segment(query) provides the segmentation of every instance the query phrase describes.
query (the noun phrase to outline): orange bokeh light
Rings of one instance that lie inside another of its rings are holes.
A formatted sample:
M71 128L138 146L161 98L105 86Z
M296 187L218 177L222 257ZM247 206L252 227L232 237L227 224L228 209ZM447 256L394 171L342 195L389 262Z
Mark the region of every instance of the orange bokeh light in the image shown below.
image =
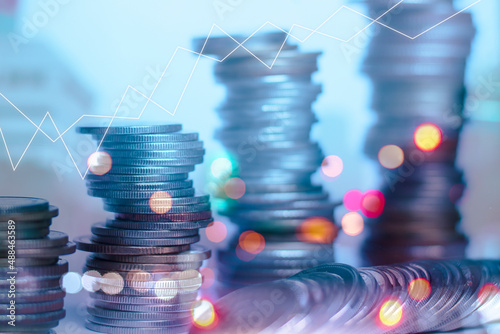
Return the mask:
M442 132L440 128L436 125L432 123L423 123L417 127L414 133L414 143L420 150L425 151L432 151L436 149L441 143L442 139Z
M336 237L338 232L338 228L328 219L323 217L310 217L302 222L298 227L297 232L297 237L300 241L314 243L331 243Z
M172 198L170 194L168 192L164 191L157 191L151 195L149 201L149 205L152 211L158 214L164 214L168 212L172 207Z
M265 247L265 239L261 234L254 231L244 231L239 237L239 245L241 249L249 253L253 254L257 254L261 252Z
M408 293L410 297L411 298L416 301L421 301L426 299L430 296L431 292L431 287L430 283L427 279L423 278L416 278L409 283L408 288Z

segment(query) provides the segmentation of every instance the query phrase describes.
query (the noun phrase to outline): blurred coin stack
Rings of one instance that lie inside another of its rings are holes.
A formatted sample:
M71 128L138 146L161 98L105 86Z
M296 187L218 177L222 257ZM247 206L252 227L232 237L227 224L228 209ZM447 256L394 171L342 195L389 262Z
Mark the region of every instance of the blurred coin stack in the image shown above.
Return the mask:
M454 203L461 197L464 186L461 171L456 168L455 163L458 140L463 121L462 113L465 94L464 81L465 65L475 31L470 14L463 12L457 13L450 0L428 1L420 0L399 4L386 14L382 21L392 29L380 27L371 40L364 63L363 70L372 80L373 92L371 107L377 112L378 120L368 133L365 150L368 155L381 163L385 209L372 225L363 250L368 264L385 264L424 258L448 259L464 257L467 240L457 229L460 217ZM377 0L366 1L376 16L388 10L387 1Z
M287 43L287 34L279 32L256 35L248 38L234 37L244 45L239 46L232 37L219 37L197 40L195 48L205 55L213 55L224 60L214 66L217 81L225 85L227 94L224 102L217 110L224 124L215 134L238 164L234 176L223 185L222 197L227 199L226 206L220 213L229 217L239 228L227 249L218 251L219 271L218 279L227 287L232 288L287 277L307 268L321 263L333 261L333 241L338 230L333 223L333 205L322 187L311 183L311 176L322 163L323 155L318 144L310 140L311 127L317 121L311 107L321 90L321 86L312 82L311 76L317 69L318 53L298 51L297 46Z
M298 274L286 279L243 288L225 296L217 302L214 309L207 309L204 318L212 312L217 314L219 320L218 325L213 331L194 331L194 333L235 333L239 331L249 333L353 333L374 334L391 333L404 334L411 333L446 332L461 328L471 328L500 320L500 262L463 260L435 261L428 260L388 266L367 267L356 269L344 264L326 264L305 270ZM489 331L479 331L483 333L494 333Z
M63 308L65 293L61 286L62 276L68 272L68 262L59 258L59 256L74 253L76 248L65 233L49 230L53 217L58 216L58 209L42 199L23 197L0 197L0 305L0 332L52 333L51 328L56 327L60 319L64 318L66 312Z
M197 133L182 133L180 124L103 127L81 127L78 132L92 135L100 144L100 150L88 159L90 172L87 177L88 195L103 198L105 211L115 213L115 218L92 226L92 236L82 237L77 240L78 249L94 253L88 257L84 271L84 280L91 293L92 303L88 308L87 327L92 330L108 333L188 333L192 320L192 312L202 280L199 270L204 260L210 257L210 251L194 244L199 241L199 229L206 227L213 221L208 195L196 195L191 180L187 180L189 172L193 171L196 164L202 163L205 151Z

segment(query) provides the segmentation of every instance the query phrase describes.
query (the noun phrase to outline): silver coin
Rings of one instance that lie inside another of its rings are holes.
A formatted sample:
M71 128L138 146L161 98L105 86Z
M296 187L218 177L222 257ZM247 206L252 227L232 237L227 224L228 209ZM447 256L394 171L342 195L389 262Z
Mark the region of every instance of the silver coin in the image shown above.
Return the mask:
M112 319L144 320L172 320L185 318L192 317L191 311L164 313L135 312L130 312L111 310L105 308L97 307L88 307L87 310L91 315L98 316L103 318Z
M15 213L23 213L41 211L45 211L49 210L49 203L45 200L37 198L25 197L14 197L0 196L0 215L10 214Z
M16 245L16 250L32 248L43 248L60 247L66 245L69 241L68 237L65 233L56 231L50 231L49 235L43 238L35 239L20 239L16 240L15 247ZM9 243L3 240L0 240L0 248L4 249Z
M20 304L16 304L16 311L20 314L33 314L38 313L49 312L59 310L63 308L64 304L63 298L57 300L38 303ZM10 304L2 304L0 307L0 314L8 314L9 312L7 309Z
M209 203L196 204L186 205L173 205L169 203L165 204L152 202L149 206L128 206L104 205L104 209L110 212L130 214L155 214L163 212L168 212L169 214L184 213L192 213L206 211L210 210L211 207Z
M154 214L133 214L119 213L115 214L116 218L124 220L140 221L151 222L167 222L165 221L180 222L193 221L206 220L212 218L212 214L211 211L199 211L201 212L187 213L176 213Z
M147 271L180 271L196 269L200 268L202 264L201 262L180 263L174 264L151 264L141 263L143 264L136 263L132 264L128 263L123 263L103 260L95 259L94 257L90 257L87 259L86 266L87 268L91 268L102 269L110 271L132 271L136 270Z
M121 255L144 255L165 254L169 254L176 253L189 250L189 245L171 246L133 246L113 245L101 244L92 242L90 236L82 236L75 239L75 242L79 250L96 253L112 254Z
M34 303L52 301L64 298L66 294L63 290L59 288L60 289L44 290L43 293L38 292L34 292L16 293L16 303ZM0 303L10 303L11 298L8 295L10 294L0 292Z
M93 190L89 189L87 192L90 196L97 197L107 198L122 199L150 199L157 191L146 191L136 192L124 191L102 190ZM190 197L195 195L195 190L192 188L188 188L184 189L172 189L167 191L169 196L173 198L180 197Z
M158 222L142 221L134 221L117 219L113 220L106 220L106 227L138 230L164 230L162 229L171 230L198 229L205 228L209 226L214 222L213 218L194 221L182 221L176 222L162 221Z
M194 166L176 166L166 167L136 166L138 167L130 166L121 166L113 165L110 170L106 175L116 175L114 174L123 175L138 175L163 174L171 174L188 173L194 170Z
M20 326L24 325L31 324L35 325L36 324L54 321L64 318L66 314L64 310L59 310L55 311L33 314L16 314L16 325ZM0 321L6 323L10 320L9 316L5 315L0 315Z
M175 304L168 305L162 304L155 305L155 304L148 305L142 304L125 304L102 301L103 300L93 300L91 304L96 307L100 307L105 309L118 311L129 312L136 312L153 314L164 313L171 313L182 312L186 311L191 312L192 308L198 305L200 302L190 302Z
M116 319L104 318L96 316L90 315L87 319L88 321L99 324L120 327L127 327L150 328L165 328L172 327L185 326L190 325L192 320L189 318L186 319L184 318L172 320L132 320Z
M189 245L198 242L200 239L199 235L188 237L166 238L150 239L128 238L120 238L100 236L93 235L91 238L91 241L97 243L109 245L134 246L147 246L151 247L156 246L178 246Z
M168 124L166 125L151 125L129 126L120 126L98 127L78 127L76 131L83 134L108 135L126 135L149 134L154 134L176 132L182 130L182 124Z
M101 175L96 175L91 173L86 176L87 180L93 181L116 182L133 182L142 183L159 182L176 181L185 180L189 177L187 173L171 174L162 174L140 175L109 174Z
M118 165L129 166L166 167L187 166L191 166L203 163L203 157L183 158L175 158L169 159L167 158L161 159L131 158L124 158L118 157L113 159L113 162Z
M146 334L150 333L159 334L171 334L184 333L188 332L191 326L188 325L184 326L175 326L163 328L148 328L126 327L119 327L99 324L87 321L85 325L88 329L96 332L112 334L135 334L139 332Z
M19 257L19 260L24 257L34 258L38 260L54 258L64 255L72 254L76 251L76 246L73 242L69 242L62 246L41 248L36 248L16 249L16 256Z
M209 203L209 195L197 195L199 196L169 198L166 196L164 197L160 196L157 198L153 197L147 200L138 200L122 199L104 198L103 200L105 204L115 206L143 206L160 205L158 206L167 205L185 205L204 204Z
M107 150L107 151L113 159L118 158L150 159L162 159L185 158L189 158L202 157L205 153L205 149L194 149L172 150L133 150L127 149L125 150Z
M17 276L20 278L26 276L48 276L61 275L65 274L68 270L68 263L66 260L60 259L55 265L45 266L20 267L16 268L17 272ZM8 267L0 267L0 275L6 275L6 273L13 271Z
M117 182L97 181L87 181L87 186L88 190L98 190L121 191L134 191L138 192L149 191L165 190L176 189L182 189L191 188L193 184L192 180L186 180L184 181L156 182L148 183Z
M142 305L169 305L182 304L186 303L193 302L197 299L197 292L190 292L182 294L178 294L171 298L154 297L134 296L111 295L109 294L97 292L91 292L90 297L95 300L111 302L116 303L131 304Z
M124 135L119 135L107 134L103 139L103 135L94 135L94 139L101 141L117 143L172 143L181 142L198 141L198 133L171 133L169 134L146 134Z
M50 205L48 211L39 211L23 213L0 214L0 222L7 222L11 220L15 221L16 223L26 221L45 221L58 215L58 208L54 206Z
M199 141L192 141L170 142L149 142L127 143L115 142L109 141L105 141L101 144L101 148L112 151L117 150L135 150L133 151L142 150L180 150L199 149L203 149L203 142Z
M130 256L126 256L103 254L96 254L95 257L105 260L113 261L117 262L136 263L147 263L151 264L160 263L158 264L167 263L177 263L200 262L207 259L211 257L211 251L208 249L197 245L193 245L191 249L177 254L155 255Z
M103 223L97 223L92 226L91 231L94 235L120 238L166 238L187 237L197 235L198 233L196 229L186 230L132 230L113 228L108 227Z

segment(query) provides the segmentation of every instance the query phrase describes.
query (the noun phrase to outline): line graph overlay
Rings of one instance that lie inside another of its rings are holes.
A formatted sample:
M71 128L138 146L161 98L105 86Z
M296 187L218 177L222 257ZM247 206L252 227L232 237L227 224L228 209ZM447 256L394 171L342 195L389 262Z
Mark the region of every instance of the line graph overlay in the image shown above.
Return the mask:
M84 180L89 171L89 166L83 173L79 168L66 143L63 138L65 134L79 123L83 118L97 118L110 120L104 135L98 145L96 151L99 150L106 135L114 120L140 120L149 102L172 116L174 116L182 100L201 57L221 63L240 48L244 50L269 69L272 69L282 50L288 38L292 38L301 43L305 42L312 36L316 34L336 40L340 42L347 43L374 24L378 24L409 39L414 40L482 1L477 0L459 11L414 36L410 36L394 28L378 21L406 0L400 0L386 11L376 18L372 18L344 4L314 29L297 24L293 24L288 31L268 21L263 24L244 40L239 42L217 24L213 24L199 52L178 46L175 50L149 96L143 93L133 86L127 86L117 107L112 115L103 115L83 114L63 131L60 132L49 110L38 125L24 113L11 101L5 95L0 92L0 96L29 122L35 127L35 132L17 162L14 162L2 129L0 127L0 135L6 150L13 172L17 169L22 160L38 133L42 134L53 143L61 141L80 176ZM179 51L195 54L197 58L173 110L170 111L152 99L158 87ZM243 45L267 25L271 26L286 34L284 41L269 65ZM344 39L327 34L318 30L343 10L348 10L370 21L367 25L348 38ZM237 46L224 57L219 59L203 54L205 47L213 33L215 28L235 42ZM147 99L138 115L134 117L128 116L117 116L118 111L129 91L133 91ZM52 124L58 136L53 138L40 128L48 118ZM306 37L301 39L292 33L295 28L303 29L310 32Z

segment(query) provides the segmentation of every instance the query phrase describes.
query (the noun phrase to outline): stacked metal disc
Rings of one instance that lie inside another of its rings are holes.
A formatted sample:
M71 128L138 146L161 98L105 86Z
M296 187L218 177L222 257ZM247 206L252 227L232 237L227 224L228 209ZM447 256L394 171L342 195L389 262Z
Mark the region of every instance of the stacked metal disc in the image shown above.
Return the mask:
M219 37L197 40L195 48L205 55L214 55L222 61L214 66L217 81L225 85L227 94L226 99L217 111L223 123L216 136L234 158L237 168L234 175L242 181L242 196L226 196L225 209L219 212L229 217L240 228L227 249L218 252L219 268L219 281L232 288L287 277L313 265L333 261L333 242L337 231L333 221L333 205L320 185L311 184L311 176L322 163L323 155L318 144L310 140L311 127L317 121L311 106L321 91L321 86L312 82L311 76L317 69L317 59L320 53L299 51L296 45L288 43L286 34L281 32L242 37ZM326 221L320 240L313 240L306 234L311 232L305 221L315 217L320 225ZM250 230L252 238L246 238Z
M191 180L186 179L196 164L202 163L204 154L203 143L198 140L198 134L180 132L181 124L103 127L79 127L79 133L90 134L100 143L100 148L97 166L92 166L92 156L89 160L90 173L87 177L88 195L103 198L105 211L114 212L115 218L92 226L92 236L82 237L77 240L78 249L94 253L88 257L84 271L84 281L88 282L91 293L92 303L88 309L89 314L86 326L92 330L108 333L183 333L189 331L192 320L191 314L201 283L200 268L204 259L210 258L210 250L194 245L199 239L199 229L208 226L212 221L209 199L209 195L196 195Z
M76 248L65 233L50 230L52 218L58 216L58 209L45 200L37 198L19 197L0 197L0 320L0 332L52 333L51 328L56 327L60 319L64 318L66 312L63 308L65 292L61 285L61 277L68 272L68 262L59 258L59 256L74 253Z
M465 237L456 229L460 216L454 204L461 195L464 187L461 171L455 167L457 145L463 120L462 113L465 93L464 82L465 65L475 31L470 14L463 12L457 14L451 0L429 1L419 0L401 3L384 16L384 22L393 29L382 28L373 36L364 62L363 71L371 78L373 87L372 108L377 112L378 120L368 133L365 149L366 153L375 160L380 159L381 149L387 145L397 145L404 153L404 161L399 167L392 169L382 168L383 192L385 199L385 210L371 226L371 235L363 246L368 264L385 264L425 258L445 259L450 258L463 258L467 242ZM367 1L374 16L388 10L387 1Z
M357 269L343 264L327 264L308 269L288 279L247 287L231 293L220 299L213 309L208 309L205 317L214 312L218 319L218 325L211 331L202 331L216 333L308 333L363 333L367 334L390 333L404 334L443 331L472 327L500 320L500 261L434 261L428 260L390 266L369 267Z

